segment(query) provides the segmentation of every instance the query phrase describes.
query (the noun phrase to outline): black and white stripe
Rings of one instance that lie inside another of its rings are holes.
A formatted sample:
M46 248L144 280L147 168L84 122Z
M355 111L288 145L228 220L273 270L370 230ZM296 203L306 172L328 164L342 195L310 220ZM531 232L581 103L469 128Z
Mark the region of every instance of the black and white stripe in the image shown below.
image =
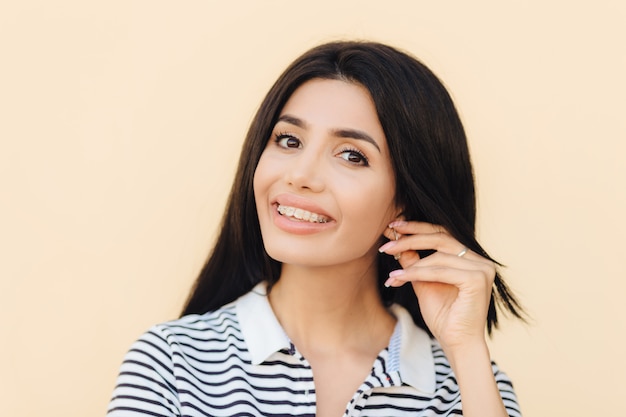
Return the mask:
M124 360L108 411L108 417L139 416L315 416L315 390L312 371L307 361L290 342L273 353L260 363L254 363L238 318L236 301L216 311L200 315L192 315L154 327L134 343ZM458 385L443 351L435 341L431 341L431 349L435 367L435 392L425 392L406 383L397 367L389 365L399 361L393 348L384 349L375 361L371 374L363 383L347 406L344 416L445 416L462 414ZM493 372L510 416L521 416L510 380L493 364Z

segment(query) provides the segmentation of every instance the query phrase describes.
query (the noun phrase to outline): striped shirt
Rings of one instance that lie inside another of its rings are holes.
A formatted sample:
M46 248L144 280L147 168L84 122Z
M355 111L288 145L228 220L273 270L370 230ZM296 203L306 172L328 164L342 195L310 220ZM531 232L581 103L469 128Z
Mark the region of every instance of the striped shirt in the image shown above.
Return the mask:
M288 338L275 316L269 303L262 283L237 300L215 311L199 315L190 315L154 327L143 335L131 348L125 357L108 410L108 417L138 416L315 416L316 394L311 366ZM344 417L367 416L437 416L462 415L459 387L441 347L413 322L408 312L400 306L392 306L391 311L398 320L388 346L379 353L368 376L346 406ZM510 379L493 364L492 368L509 416L521 416Z

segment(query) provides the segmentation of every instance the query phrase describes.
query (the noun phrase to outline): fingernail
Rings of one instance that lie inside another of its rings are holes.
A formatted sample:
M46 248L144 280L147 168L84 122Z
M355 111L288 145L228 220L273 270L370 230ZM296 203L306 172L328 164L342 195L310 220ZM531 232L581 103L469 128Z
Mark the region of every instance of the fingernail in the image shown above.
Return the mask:
M389 273L389 277L392 278L394 278L402 275L405 274L405 270L403 269L397 269L399 270L394 270Z
M397 243L397 241L389 241L380 247L378 250L380 253L384 253L388 250L394 247Z
M389 274L389 278L385 281L384 286L388 287L392 286L398 282L395 277L397 277L404 274L406 272L402 269L398 269L400 270L395 270L390 272Z
M402 220L397 220L392 222L387 226L390 228L392 228L404 226L408 223L407 222Z

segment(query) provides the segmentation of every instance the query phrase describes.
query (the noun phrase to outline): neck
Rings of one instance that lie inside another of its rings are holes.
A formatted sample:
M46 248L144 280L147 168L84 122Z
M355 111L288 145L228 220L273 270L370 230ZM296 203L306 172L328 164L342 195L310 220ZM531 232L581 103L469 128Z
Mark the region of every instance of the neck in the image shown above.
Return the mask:
M331 352L366 346L382 349L388 341L394 326L395 320L384 306L378 292L376 264L374 262L364 268L306 268L290 265L283 265L280 278L271 290L269 298L277 318L291 339L302 352Z

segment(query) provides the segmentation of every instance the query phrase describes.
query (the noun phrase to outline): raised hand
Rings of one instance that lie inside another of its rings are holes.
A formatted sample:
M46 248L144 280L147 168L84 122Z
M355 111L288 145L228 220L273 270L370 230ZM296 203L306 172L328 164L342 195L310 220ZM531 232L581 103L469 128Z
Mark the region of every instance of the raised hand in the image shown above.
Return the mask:
M392 271L385 285L397 287L410 282L416 294L424 320L431 331L448 354L458 348L479 342L485 343L485 326L495 273L495 266L493 262L468 249L451 235L442 227L428 223L412 221L398 221L390 224L385 234L390 240L378 250L397 257L403 269ZM432 255L422 258L418 254L417 250L435 250Z

